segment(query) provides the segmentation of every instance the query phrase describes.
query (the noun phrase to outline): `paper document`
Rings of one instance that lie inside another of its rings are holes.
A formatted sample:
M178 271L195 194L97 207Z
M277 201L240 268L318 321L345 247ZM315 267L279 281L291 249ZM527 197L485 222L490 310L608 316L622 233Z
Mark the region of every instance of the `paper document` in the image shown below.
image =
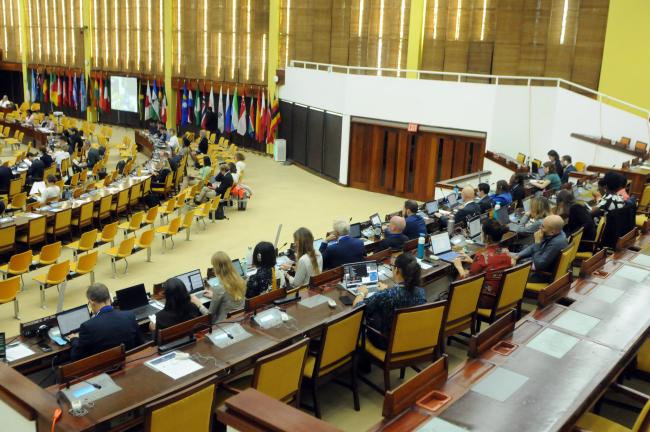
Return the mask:
M145 363L146 365L155 370L163 373L175 380L190 374L204 367L190 359L181 359L183 360L176 359L177 351L172 352L156 358Z
M7 346L6 351L6 357L8 362L12 362L20 359L26 357L33 355L35 352L22 343L15 345Z
M524 384L529 378L501 367L496 367L494 371L486 376L478 383L472 387L472 391L502 402L506 400Z
M318 294L318 295L313 296L300 301L299 304L305 307L309 308L313 308L319 305L324 303L328 303L329 299L330 298L323 295Z
M560 359L579 342L578 338L566 334L549 328L544 330L529 342L528 342L527 347L554 357Z
M416 431L419 432L467 432L467 429L462 428L437 417L436 416L419 427Z
M570 310L565 310L552 324L557 327L582 335L587 335L594 327L600 323L600 319L594 317Z

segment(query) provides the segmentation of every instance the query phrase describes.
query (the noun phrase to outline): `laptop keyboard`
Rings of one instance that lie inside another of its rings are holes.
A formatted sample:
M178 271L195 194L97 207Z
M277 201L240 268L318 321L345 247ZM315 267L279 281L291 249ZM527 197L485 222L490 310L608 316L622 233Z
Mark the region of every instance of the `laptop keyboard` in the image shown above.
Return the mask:
M147 306L142 306L134 309L132 310L136 316L136 319L139 320L147 318L150 315L155 314L159 311L162 310L157 307L153 305L145 305Z

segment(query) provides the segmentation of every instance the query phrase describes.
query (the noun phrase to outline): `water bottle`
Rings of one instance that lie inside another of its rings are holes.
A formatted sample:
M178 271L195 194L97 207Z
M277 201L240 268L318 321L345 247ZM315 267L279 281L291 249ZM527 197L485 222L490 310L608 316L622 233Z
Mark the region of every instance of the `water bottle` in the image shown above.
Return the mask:
M496 220L498 220L497 212L498 212L500 208L501 208L500 203L497 202L494 207L493 218Z
M420 234L420 236L418 240L417 255L418 259L422 259L424 258L424 254L425 240L424 234Z
M247 271L249 270L248 266L249 262L251 265L253 261L253 248L249 246L248 249L248 251L246 256L244 259L244 263L243 268Z

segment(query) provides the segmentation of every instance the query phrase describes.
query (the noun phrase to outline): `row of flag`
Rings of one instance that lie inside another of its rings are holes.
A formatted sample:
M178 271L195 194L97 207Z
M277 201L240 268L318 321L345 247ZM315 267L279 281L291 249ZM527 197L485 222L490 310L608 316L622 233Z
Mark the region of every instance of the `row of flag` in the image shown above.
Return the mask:
M202 129L207 127L208 107L212 108L217 118L217 127L220 133L237 133L242 136L247 135L252 139L261 143L265 142L270 143L274 141L277 129L280 122L279 102L275 97L272 103L264 91L258 90L257 97L251 95L247 108L246 94L238 95L236 86L232 99L228 88L225 98L225 108L222 87L220 87L216 106L215 108L214 89L211 85L210 92L197 90L193 93L184 83L182 91L177 92L177 105L176 116L177 124L182 126L193 124Z
M157 82L154 78L153 87L152 89L148 80L144 99L143 118L146 122L149 120L167 122L167 98L162 85L159 89Z
M35 103L50 104L54 107L61 108L66 107L84 112L89 108L94 108L102 112L107 112L111 110L110 101L109 79L86 78L84 74L70 73L39 72L32 69L30 76L30 102Z

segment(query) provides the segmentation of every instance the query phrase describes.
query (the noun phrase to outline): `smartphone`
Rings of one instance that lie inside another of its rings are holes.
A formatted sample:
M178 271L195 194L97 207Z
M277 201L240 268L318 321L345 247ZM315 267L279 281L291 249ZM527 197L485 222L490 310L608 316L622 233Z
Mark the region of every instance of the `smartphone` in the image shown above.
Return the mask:
M42 351L47 353L52 351L52 348L45 342L41 342L43 343L39 343L38 346L41 350Z
M339 297L339 299L343 305L350 306L353 304L354 299L352 297L345 295L343 295Z

